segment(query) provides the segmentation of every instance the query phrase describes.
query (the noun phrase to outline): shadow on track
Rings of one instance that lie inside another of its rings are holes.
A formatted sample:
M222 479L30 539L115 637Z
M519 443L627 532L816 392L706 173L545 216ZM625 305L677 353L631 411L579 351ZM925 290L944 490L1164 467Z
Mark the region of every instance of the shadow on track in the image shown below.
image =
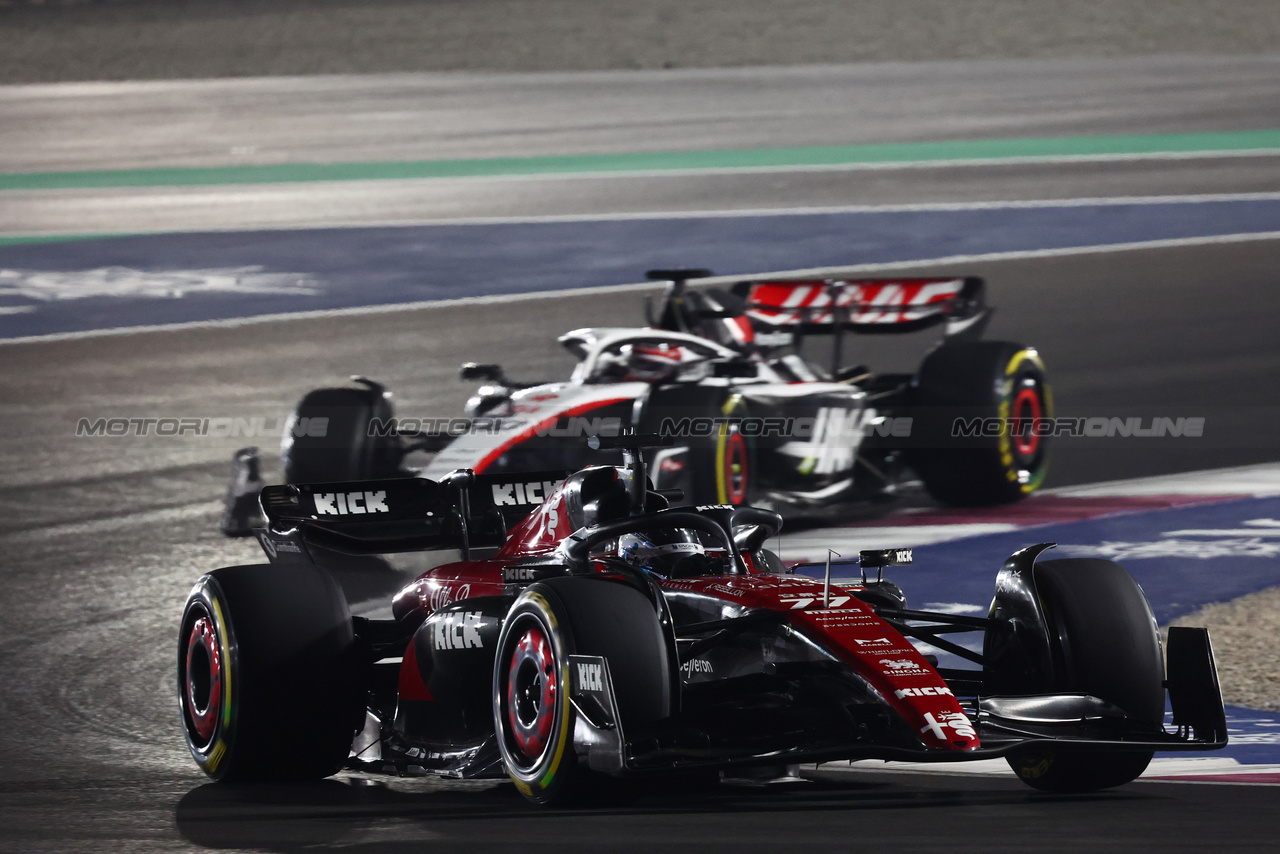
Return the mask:
M608 838L611 846L641 843L625 829L634 826L668 829L649 844L695 842L676 828L693 824L704 841L721 840L733 828L764 820L781 833L794 826L793 839L813 836L818 828L851 822L868 829L874 835L918 821L931 826L942 820L937 811L1008 812L1066 801L1077 809L1094 802L1124 810L1124 804L1149 800L1146 794L1132 789L1087 796L1055 797L1033 792L1012 781L974 783L965 779L859 780L839 781L820 779L761 785L720 784L695 780L614 786L591 807L568 809L539 808L524 801L506 781L377 780L353 777L300 785L203 785L188 792L176 806L177 829L187 841L212 849L252 848L291 853L335 846L348 850L408 851L431 841L476 839L477 827L492 841L557 842L560 850L595 850Z

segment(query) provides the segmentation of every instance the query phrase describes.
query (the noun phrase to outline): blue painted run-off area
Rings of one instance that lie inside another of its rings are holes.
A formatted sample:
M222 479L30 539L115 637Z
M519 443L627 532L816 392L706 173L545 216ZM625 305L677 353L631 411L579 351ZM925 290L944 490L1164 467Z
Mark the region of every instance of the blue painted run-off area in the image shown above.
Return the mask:
M1280 231L1280 200L1259 200L936 211L886 211L555 222L446 225L151 235L0 247L0 338L119 327L232 318L265 314L595 286L640 281L646 268L680 266L706 267L730 275L767 271L1228 234ZM312 294L226 292L76 297L74 277L53 296L13 284L30 271L75 272L109 267L156 272L261 267L266 272L301 274L315 285Z

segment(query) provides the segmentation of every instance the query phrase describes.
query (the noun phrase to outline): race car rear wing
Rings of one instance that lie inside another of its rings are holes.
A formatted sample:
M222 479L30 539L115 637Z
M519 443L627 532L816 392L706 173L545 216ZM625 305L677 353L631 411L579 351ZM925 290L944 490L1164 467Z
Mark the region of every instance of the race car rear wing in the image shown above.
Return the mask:
M985 304L985 282L978 277L883 279L766 280L738 282L733 291L745 303L745 315L753 326L756 346L801 347L806 334L832 335L831 373L839 376L843 361L843 336L847 331L861 334L902 333L942 326L944 337L979 338L990 319L991 311Z
M777 330L790 330L802 333L837 333L841 331L864 333L905 332L945 324L944 335L956 335L972 327L984 325L989 312L985 304L985 282L978 277L952 278L874 279L769 280L741 283L736 290L745 298L747 315L755 325Z
M310 545L350 554L372 554L449 549L461 549L464 559L471 548L503 545L508 530L520 522L564 479L564 472L523 473L517 477L498 475L478 475L467 469L452 472L440 481L417 477L263 487L259 501L268 526L261 542L272 559L282 547L293 552Z

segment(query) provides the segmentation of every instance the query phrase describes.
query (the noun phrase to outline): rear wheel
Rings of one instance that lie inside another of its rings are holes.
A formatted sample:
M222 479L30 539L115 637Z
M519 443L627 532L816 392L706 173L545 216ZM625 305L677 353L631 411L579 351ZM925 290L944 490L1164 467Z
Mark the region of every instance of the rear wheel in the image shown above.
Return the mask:
M282 447L282 457L286 481L290 483L313 483L375 479L397 476L401 456L397 437L384 435L391 422L392 409L380 386L365 388L335 388L317 389L307 394L298 405Z
M1152 733L1161 731L1165 704L1163 657L1154 618L1139 586L1124 568L1110 561L1094 559L1069 559L1038 562L1034 568L1036 585L1054 641L1054 676L1051 691L1088 693L1121 707L1130 719L1150 726ZM1076 792L1110 788L1133 780L1143 772L1152 758L1152 751L1072 750L1050 745L1031 747L1010 754L1007 761L1022 781L1035 788L1055 792Z
M309 565L233 566L202 576L190 594L181 621L176 669L184 733L192 758L209 777L221 781L323 778L342 768L363 712L362 669L348 608L340 588L324 570Z
M942 503L957 506L987 506L1018 501L1039 487L1048 469L1047 435L1039 432L1053 415L1052 398L1043 363L1036 351L1013 342L947 342L930 353L921 365L913 392L920 444L911 454L911 462L931 495Z

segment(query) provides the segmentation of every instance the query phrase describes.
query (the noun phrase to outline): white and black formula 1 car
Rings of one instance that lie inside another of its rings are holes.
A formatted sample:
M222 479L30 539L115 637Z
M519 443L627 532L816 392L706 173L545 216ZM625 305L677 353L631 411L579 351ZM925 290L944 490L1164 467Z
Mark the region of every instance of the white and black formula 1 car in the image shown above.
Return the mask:
M758 771L831 760L887 759L936 764L1004 757L1024 783L1049 792L1089 791L1124 784L1142 773L1156 750L1212 750L1227 743L1224 711L1207 630L1173 627L1165 650L1143 592L1120 564L1098 559L1042 560L1049 543L1024 547L1000 567L987 617L913 611L898 586L882 578L883 568L910 561L909 550L863 551L860 583L845 584L790 573L764 545L783 524L775 511L725 505L674 508L650 486L636 437L621 467L593 466L551 483L546 499L514 525L492 498L493 476L462 470L444 476L265 487L260 498L268 525L258 535L271 564L220 568L200 578L185 604L178 641L176 673L186 745L198 766L215 781L318 778L345 768L379 774L509 778L524 796L540 804L574 797L605 776L658 780L672 772ZM335 578L312 559L437 548L461 549L462 559L431 569L398 591L387 619L354 618ZM940 668L928 648L953 652L973 667Z
M647 328L582 328L558 339L579 360L568 380L545 383L513 382L498 365L468 363L461 377L483 382L467 404L464 416L443 425L397 416L383 386L360 377L354 387L317 389L303 397L286 432L282 454L287 482L354 480L410 474L404 460L414 450L435 453L423 473L432 478L463 467L481 474L508 474L512 486L528 471L575 471L587 462L582 437L628 430L674 436L676 443L657 452L649 465L658 489L681 489L694 503L754 504L792 513L891 497L903 483L917 477L936 500L949 505L990 505L1017 501L1034 491L1045 477L1052 399L1043 362L1035 349L1018 343L979 340L992 311L985 306L983 281L975 278L744 281L729 290L688 288L688 280L710 276L706 270L654 270L649 278L669 282ZM846 334L900 333L933 328L943 333L914 373L883 373L843 364ZM255 462L246 453L239 486L229 497L228 533L247 533L256 493ZM545 494L512 490L505 498L530 510ZM806 343L828 355L825 366L805 355Z

